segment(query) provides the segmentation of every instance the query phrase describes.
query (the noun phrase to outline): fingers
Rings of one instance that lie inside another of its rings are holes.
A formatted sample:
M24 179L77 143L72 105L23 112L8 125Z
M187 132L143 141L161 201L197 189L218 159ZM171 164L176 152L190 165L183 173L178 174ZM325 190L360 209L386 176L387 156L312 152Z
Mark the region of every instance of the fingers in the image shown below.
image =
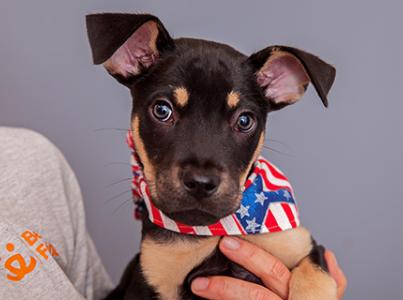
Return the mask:
M224 237L221 242L219 247L223 254L227 256L231 260L242 266L261 279L265 286L284 299L286 299L288 295L288 286L291 275L287 267L274 257L260 248L246 241L236 238Z
M340 267L339 267L335 256L333 252L329 250L325 250L325 258L328 265L329 272L331 275L335 280L337 284L338 294L338 299L342 299L344 295L347 285L347 280L343 272Z
M193 280L191 287L193 293L205 299L218 300L281 300L281 298L265 287L241 280L222 276L215 276L207 278L200 277Z

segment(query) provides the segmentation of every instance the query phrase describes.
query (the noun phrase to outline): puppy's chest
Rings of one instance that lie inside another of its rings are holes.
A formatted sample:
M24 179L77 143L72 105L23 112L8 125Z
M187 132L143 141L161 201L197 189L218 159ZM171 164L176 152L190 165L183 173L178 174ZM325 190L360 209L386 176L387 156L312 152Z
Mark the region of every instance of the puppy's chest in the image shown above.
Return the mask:
M140 263L145 278L148 284L151 285L160 296L162 300L197 299L190 291L190 284L193 279L199 276L216 275L225 275L250 281L260 283L259 279L241 267L229 261L218 249L219 237L211 237L207 238L191 240L183 239L166 243L154 240L149 238L142 241Z
M182 286L186 277L192 269L202 263L204 259L214 252L217 247L219 241L219 237L212 237L200 239L177 239L170 241L159 241L146 236L141 245L140 265L147 283L153 287L163 300L172 300L181 299L180 294Z

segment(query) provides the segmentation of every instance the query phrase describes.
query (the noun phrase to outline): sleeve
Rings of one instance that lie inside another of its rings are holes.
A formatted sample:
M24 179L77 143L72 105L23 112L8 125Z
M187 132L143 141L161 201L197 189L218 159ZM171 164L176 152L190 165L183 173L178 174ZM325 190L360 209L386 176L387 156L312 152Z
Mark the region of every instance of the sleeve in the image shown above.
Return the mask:
M24 129L0 128L0 272L0 299L99 299L105 296L112 287L110 279L106 272L93 243L87 231L82 196L76 177L61 152L50 142L40 134Z
M55 249L51 250L49 243L44 240L32 231L4 221L0 222L0 299L75 299L80 300L85 299L83 296L73 284L70 279L57 262L56 257L60 255Z

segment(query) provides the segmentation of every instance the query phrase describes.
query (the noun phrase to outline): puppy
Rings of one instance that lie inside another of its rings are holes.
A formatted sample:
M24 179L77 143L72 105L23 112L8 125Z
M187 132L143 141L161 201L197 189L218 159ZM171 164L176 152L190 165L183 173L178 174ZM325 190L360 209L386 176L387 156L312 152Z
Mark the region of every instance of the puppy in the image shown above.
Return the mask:
M309 83L313 84L324 105L327 106L327 96L335 76L335 69L314 55L287 46L270 46L248 57L227 45L205 40L186 38L173 39L157 17L146 14L105 14L88 15L86 19L89 39L95 64L103 64L107 71L121 83L129 88L133 99L131 130L137 158L147 185L146 194L155 209L160 211L171 222L197 228L211 225L238 211L242 200L246 181L251 175L263 144L267 114L296 102L302 97ZM226 259L217 249L221 234L196 235L177 232L159 226L149 214L151 210L149 206L141 213L143 222L141 251L128 266L120 283L107 299L199 299L190 291L190 282L197 276L228 275L259 283L258 278ZM265 233L240 235L245 239L261 247L281 260L292 272L289 290L289 299L336 299L336 284L329 275L323 255L324 249L316 244L307 230L299 225L291 229Z

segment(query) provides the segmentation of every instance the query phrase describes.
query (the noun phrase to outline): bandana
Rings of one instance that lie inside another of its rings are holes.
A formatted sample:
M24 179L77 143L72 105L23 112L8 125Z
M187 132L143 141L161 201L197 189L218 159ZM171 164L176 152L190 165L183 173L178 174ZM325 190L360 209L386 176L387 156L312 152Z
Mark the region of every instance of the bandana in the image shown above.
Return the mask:
M281 171L263 157L259 157L253 165L253 169L244 186L243 196L238 210L234 213L220 219L217 223L206 226L192 226L180 223L168 217L153 204L149 189L144 176L141 162L136 152L133 138L130 129L127 135L127 142L131 150L131 163L133 175L132 186L132 193L136 207L135 214L135 219L141 219L144 209L147 209L149 218L151 222L158 226L178 233L205 236L217 236L238 235L257 234L282 231L294 228L300 225L299 217L292 187L288 180Z

